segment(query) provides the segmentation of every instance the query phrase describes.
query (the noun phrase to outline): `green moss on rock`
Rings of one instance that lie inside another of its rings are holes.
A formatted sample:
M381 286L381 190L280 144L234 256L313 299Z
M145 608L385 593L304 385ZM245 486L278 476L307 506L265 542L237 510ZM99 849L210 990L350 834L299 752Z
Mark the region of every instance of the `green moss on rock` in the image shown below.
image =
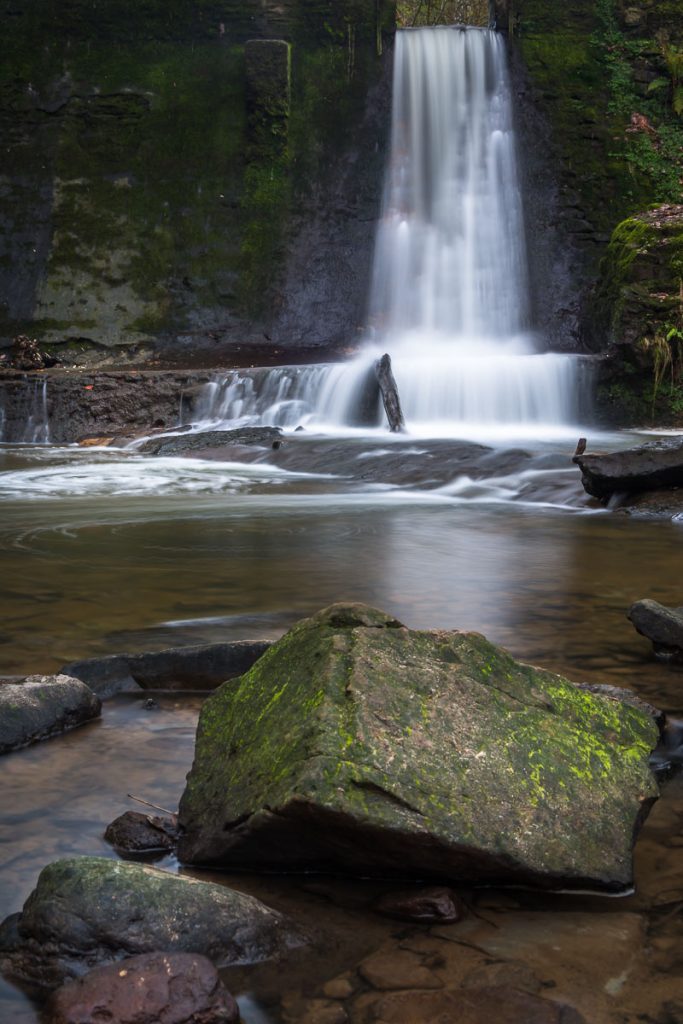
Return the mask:
M606 413L621 422L649 422L675 424L683 422L683 206L663 206L624 220L615 230L600 269L600 276L592 305L592 335L600 341L607 337L610 347L610 355L601 372L600 403Z
M636 708L583 692L561 677L519 663L478 634L410 631L376 609L338 605L298 624L237 681L228 682L204 704L199 724L195 760L181 804L181 859L191 862L286 869L344 869L485 880L530 881L543 885L588 883L614 889L630 884L633 829L657 791L646 760L658 737L651 718Z

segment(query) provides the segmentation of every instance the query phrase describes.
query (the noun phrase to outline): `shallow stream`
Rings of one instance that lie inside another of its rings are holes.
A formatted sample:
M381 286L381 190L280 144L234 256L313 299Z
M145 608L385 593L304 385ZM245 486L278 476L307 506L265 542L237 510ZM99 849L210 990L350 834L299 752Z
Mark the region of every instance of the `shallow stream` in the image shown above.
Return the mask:
M520 658L581 680L625 685L674 715L683 711L683 673L653 662L649 644L635 633L625 614L631 602L647 596L669 605L681 605L683 523L641 521L590 508L578 484L578 473L558 467L526 501L513 500L520 481L464 487L455 473L450 486L424 488L350 481L334 475L334 464L310 474L291 474L279 467L179 459L147 459L119 451L5 447L0 449L0 675L51 671L76 658L228 639L275 638L293 621L337 599L363 600L389 611L410 626L476 629ZM229 879L299 917L318 934L317 952L283 971L264 968L225 974L241 1003L245 1024L305 1019L304 1000L321 997L323 983L349 970L359 998L367 992L353 971L357 962L377 948L431 958L447 986L464 966L491 972L494 964L526 964L548 996L575 1005L591 1024L681 1020L683 1011L683 785L674 778L651 816L638 844L637 895L623 899L483 891L465 894L472 912L460 925L428 929L387 922L367 910L379 886L318 879ZM140 700L122 696L105 705L102 721L3 759L3 813L0 825L0 917L20 909L42 866L65 853L113 854L101 838L105 825L131 805L127 792L174 809L191 761L199 699L174 696L147 710ZM4 982L0 992L0 1022L36 1022L38 1012L30 1001ZM374 1019L352 1001L343 1010L354 1023ZM383 458L376 446L366 452L369 460Z

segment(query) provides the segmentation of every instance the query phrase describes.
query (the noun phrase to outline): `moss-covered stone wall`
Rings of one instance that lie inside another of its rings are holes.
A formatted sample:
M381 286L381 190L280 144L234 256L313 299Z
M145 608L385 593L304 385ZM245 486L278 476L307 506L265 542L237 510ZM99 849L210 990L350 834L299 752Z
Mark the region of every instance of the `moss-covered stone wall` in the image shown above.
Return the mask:
M290 0L284 2L221 0L0 0L5 56L0 67L0 127L4 148L0 179L0 332L3 342L24 331L63 351L119 346L148 357L159 338L168 346L208 347L212 352L228 352L239 343L261 339L278 315L288 247L305 197L321 189L328 169L343 158L365 117L368 94L382 76L383 58L394 25L392 0ZM278 150L256 145L246 86L244 43L253 38L279 38L291 46L291 108L280 122ZM333 341L310 314L311 343ZM380 182L375 182L370 199L376 212ZM317 216L316 203L308 203L309 216Z
M629 339L647 337L646 325L629 332L626 316L606 310L605 265L612 231L622 222L658 205L681 203L683 174L683 5L677 0L574 0L499 0L510 36L516 79L518 111L527 159L527 191L530 196L530 257L537 316L554 343L610 353L612 368L622 363L627 374ZM639 364L643 390L651 389L656 371L653 363L645 373L641 350L634 361Z

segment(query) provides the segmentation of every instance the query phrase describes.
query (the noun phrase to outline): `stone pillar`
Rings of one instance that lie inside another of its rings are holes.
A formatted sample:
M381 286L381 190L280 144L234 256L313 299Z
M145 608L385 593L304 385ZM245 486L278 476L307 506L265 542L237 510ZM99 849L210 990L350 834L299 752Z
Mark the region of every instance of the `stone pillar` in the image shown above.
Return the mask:
M278 39L249 40L245 45L245 53L247 96L247 108L250 144L254 155L279 157L286 151L290 105L291 81L291 47L288 42Z

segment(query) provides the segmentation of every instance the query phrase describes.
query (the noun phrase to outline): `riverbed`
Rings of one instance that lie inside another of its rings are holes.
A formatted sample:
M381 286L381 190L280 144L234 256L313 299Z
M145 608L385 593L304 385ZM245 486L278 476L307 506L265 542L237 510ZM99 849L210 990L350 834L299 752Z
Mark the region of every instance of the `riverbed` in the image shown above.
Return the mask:
M557 465L528 500L516 500L511 481L464 486L456 469L448 485L420 487L350 481L334 470L288 473L272 460L251 464L149 458L103 449L0 446L0 674L52 672L76 658L230 639L276 638L296 620L336 600L361 600L389 611L411 627L478 630L520 658L574 679L625 685L671 714L681 714L683 673L653 662L649 643L637 635L625 616L630 604L644 597L679 606L683 523L642 521L603 510L585 500L575 471ZM241 1000L245 1024L296 1019L298 999L319 997L325 982L377 948L430 947L453 973L449 950L463 942L487 951L489 959L530 963L546 988L576 1006L592 1024L656 1019L665 1002L683 1004L679 970L683 897L683 789L677 780L670 782L638 844L638 893L628 899L469 893L473 914L452 932L393 925L368 912L372 885L243 878L236 883L320 929L319 951L283 978L268 969L234 972L227 979ZM4 759L0 917L20 908L43 864L68 853L112 854L100 836L107 823L129 806L128 792L175 809L191 759L199 699L170 695L148 710L138 698L120 697L105 705L102 721ZM35 1022L34 1004L5 985L0 1002L0 1020Z

